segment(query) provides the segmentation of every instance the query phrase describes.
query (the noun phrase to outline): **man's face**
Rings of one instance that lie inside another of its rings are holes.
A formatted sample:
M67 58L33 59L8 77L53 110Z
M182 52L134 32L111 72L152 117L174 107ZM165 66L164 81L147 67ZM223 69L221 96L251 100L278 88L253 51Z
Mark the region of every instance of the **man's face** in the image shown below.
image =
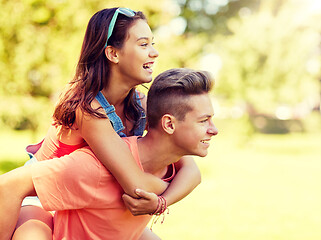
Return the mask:
M189 105L192 109L191 111L187 112L183 121L176 121L174 135L173 135L175 143L183 152L184 155L195 155L203 157L207 155L208 151L207 150L210 145L210 141L212 136L216 135L218 131L213 122L212 119L214 112L212 104L208 94L203 94L199 95L193 95L189 97L188 101Z

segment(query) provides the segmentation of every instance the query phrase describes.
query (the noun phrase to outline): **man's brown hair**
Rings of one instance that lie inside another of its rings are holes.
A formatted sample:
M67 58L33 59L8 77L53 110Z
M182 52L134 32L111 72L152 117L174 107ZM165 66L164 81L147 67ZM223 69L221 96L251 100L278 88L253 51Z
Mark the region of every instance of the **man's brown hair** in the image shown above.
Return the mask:
M147 101L147 120L149 128L155 128L161 118L165 114L170 114L176 117L180 121L184 120L186 113L192 110L187 101L189 96L207 93L212 89L214 82L209 73L205 71L200 71L184 68L176 68L165 71L157 76L149 89Z

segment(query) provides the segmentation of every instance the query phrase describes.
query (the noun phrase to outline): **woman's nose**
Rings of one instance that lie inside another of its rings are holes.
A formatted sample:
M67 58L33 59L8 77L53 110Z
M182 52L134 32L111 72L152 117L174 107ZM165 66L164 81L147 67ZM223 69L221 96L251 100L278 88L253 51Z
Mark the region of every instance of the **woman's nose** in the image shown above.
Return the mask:
M150 57L151 57L155 58L159 56L159 54L157 50L152 46L151 49L150 53Z

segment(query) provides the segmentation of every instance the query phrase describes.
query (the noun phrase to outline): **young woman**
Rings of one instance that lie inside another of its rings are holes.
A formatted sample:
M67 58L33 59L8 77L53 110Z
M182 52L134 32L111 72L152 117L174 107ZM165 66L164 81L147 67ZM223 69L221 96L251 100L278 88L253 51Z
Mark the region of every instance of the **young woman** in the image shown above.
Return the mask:
M145 98L134 90L137 85L150 82L152 78L152 67L158 54L153 45L153 36L145 18L142 13L123 8L114 8L98 11L89 21L85 35L75 76L58 102L53 115L54 123L50 128L48 134L55 132L56 139L46 137L35 157L39 161L62 156L70 153L76 149L88 144L101 162L114 176L127 194L132 197L138 197L135 192L136 188L162 195L167 201L168 205L175 203L192 191L200 183L200 173L192 158L185 157L180 160L177 175L163 194L161 190L164 186L164 182L153 176L142 172L136 164L126 144L121 140L121 136L141 135L145 127L144 111L145 103ZM52 219L51 214L36 206L25 206L21 208L20 218L13 239L32 239L51 239L52 231ZM148 199L136 200L130 199L137 202L136 206L141 206L141 210L134 209L140 214L154 213L158 203Z

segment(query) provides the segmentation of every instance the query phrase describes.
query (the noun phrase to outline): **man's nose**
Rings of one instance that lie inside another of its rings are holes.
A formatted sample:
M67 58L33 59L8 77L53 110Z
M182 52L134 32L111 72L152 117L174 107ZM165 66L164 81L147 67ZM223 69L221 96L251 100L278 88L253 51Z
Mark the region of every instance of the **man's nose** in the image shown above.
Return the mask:
M208 133L215 136L216 135L218 134L218 130L212 121L211 120L211 124L208 130Z

